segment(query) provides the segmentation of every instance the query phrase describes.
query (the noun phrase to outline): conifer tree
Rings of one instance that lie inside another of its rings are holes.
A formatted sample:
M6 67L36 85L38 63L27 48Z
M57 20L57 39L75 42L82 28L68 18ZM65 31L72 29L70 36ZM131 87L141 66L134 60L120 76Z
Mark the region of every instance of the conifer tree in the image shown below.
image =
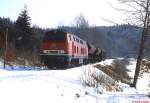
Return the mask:
M16 47L20 50L25 50L23 49L27 50L31 50L32 48L33 30L32 32L31 24L30 20L31 20L28 14L27 6L24 6L24 8L19 15L16 21L16 26L17 32L18 36L17 34Z

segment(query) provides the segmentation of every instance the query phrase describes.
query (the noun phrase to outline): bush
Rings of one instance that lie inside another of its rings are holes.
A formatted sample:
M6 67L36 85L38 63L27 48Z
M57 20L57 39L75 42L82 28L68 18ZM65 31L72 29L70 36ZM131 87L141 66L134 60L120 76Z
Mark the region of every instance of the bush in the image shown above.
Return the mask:
M112 65L112 69L116 74L117 72L117 74L120 78L122 82L123 82L127 81L131 79L129 75L128 76L128 72L131 71L125 67L128 65L129 65L129 61L124 59L121 60L117 59L113 61Z
M16 53L18 54L16 59L15 62L16 64L28 66L41 66L41 62L40 61L38 52L32 51L34 52L20 52Z
M130 82L129 82L131 79L129 75L128 76L128 72L131 71L127 69L126 66L127 65L129 64L129 61L124 59L120 60L121 59L117 59L113 61L111 65L104 65L98 64L94 66L99 69L108 75L115 80L120 81L125 83L129 83L130 85Z
M140 73L142 73L146 72L150 73L150 61L148 60L143 60L141 64L141 69Z
M118 91L122 90L120 88L116 86L115 82L112 78L108 76L104 73L99 70L100 69L94 68L85 68L83 74L81 78L81 81L84 86L87 86L96 88L99 93L102 93L104 89L107 91Z

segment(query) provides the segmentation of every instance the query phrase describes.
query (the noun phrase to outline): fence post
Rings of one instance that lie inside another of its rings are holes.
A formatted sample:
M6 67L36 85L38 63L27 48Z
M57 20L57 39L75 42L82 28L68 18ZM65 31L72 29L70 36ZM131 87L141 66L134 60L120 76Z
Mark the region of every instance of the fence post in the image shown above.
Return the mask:
M5 41L4 42L4 48L5 46L4 55L4 69L6 66L6 59L7 51L7 47L8 43L7 45L8 41L7 38L8 40L8 28L6 28L6 32L4 32Z

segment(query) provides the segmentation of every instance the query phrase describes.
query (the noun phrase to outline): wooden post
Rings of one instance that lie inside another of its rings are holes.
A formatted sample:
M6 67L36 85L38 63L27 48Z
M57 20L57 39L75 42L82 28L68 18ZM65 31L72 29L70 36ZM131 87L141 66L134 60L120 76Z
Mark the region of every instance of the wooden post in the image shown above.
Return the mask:
M26 67L26 63L25 54L24 43L23 46L23 60L24 70Z
M4 35L5 39L4 44L5 49L4 52L4 68L6 68L6 59L7 51L7 47L8 43L7 45L8 41L8 28L6 28L6 32L4 33L5 37Z

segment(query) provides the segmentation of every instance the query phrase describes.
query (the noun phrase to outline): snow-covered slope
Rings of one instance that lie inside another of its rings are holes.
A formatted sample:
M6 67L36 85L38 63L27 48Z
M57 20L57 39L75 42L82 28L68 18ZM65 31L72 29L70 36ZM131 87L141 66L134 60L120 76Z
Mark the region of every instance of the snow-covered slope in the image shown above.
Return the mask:
M81 79L81 77L85 69L96 69L91 65L90 65L63 70L33 70L36 68L28 67L24 70L25 69L15 66L12 71L11 68L7 67L4 71L3 65L4 64L0 62L0 99L1 103L139 103L139 101L144 101L141 103L150 103L150 99L144 94L143 90L137 90L133 88L130 88L128 85L120 83L121 86L123 90L122 92L107 92L105 91L101 94L97 93L95 89L91 87L88 87L82 86ZM111 62L111 59L106 61L102 63L108 63L108 61Z

